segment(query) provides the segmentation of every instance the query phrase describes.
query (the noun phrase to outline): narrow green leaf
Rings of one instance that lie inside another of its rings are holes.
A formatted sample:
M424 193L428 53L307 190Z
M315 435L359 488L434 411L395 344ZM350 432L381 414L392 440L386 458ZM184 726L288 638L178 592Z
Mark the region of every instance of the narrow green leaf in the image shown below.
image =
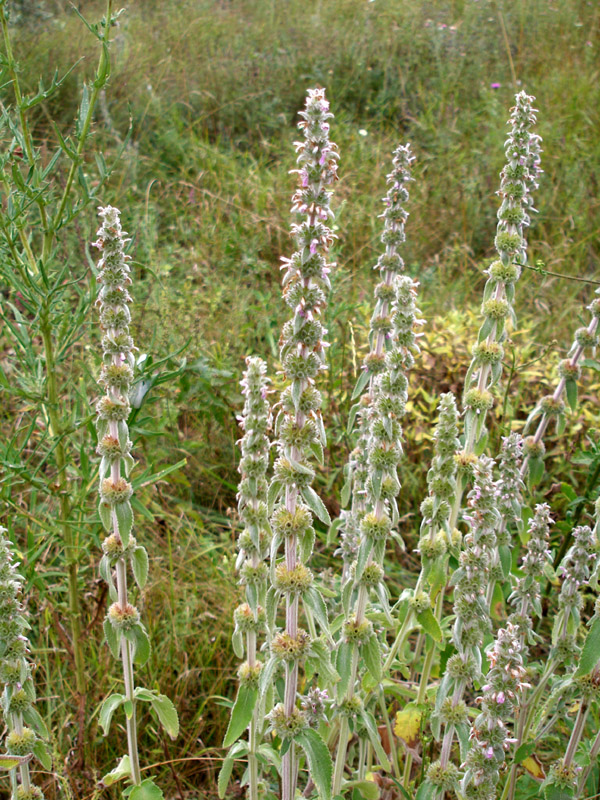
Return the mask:
M431 608L429 608L422 612L416 614L417 619L423 630L437 642L442 642L442 632L439 624Z
M108 618L105 618L103 625L105 638L108 645L114 658L120 658L120 641L121 637L110 622Z
M151 651L151 647L148 635L143 626L140 624L135 626L132 630L135 650L134 655L134 662L142 667L147 662Z
M324 524L328 526L332 523L328 512L320 497L316 493L310 486L302 488L302 495L307 504L313 512Z
M116 767L102 778L102 782L104 786L108 787L122 779L131 777L131 767L129 755L125 755L121 759Z
M529 473L529 483L531 487L537 485L542 479L544 472L544 459L537 457L530 457L528 461Z
M379 800L380 794L379 788L374 781L366 780L357 780L353 781L344 782L343 787L344 791L349 790L357 790L360 796L365 800Z
M359 377L356 384L352 395L350 400L356 400L362 393L368 382L369 382L370 376L367 370L364 370Z
M144 588L147 582L149 566L148 556L147 552L143 546L137 546L134 551L131 560L132 568L136 582L140 589Z
M157 715L163 727L172 740L178 736L179 730L179 721L177 712L173 703L168 697L162 694L157 694L151 701L152 707Z
M99 723L105 736L107 735L113 715L117 709L125 700L125 696L121 694L116 693L109 696L103 701L99 714Z
M574 677L577 678L584 676L592 672L600 660L600 618L596 618L592 624L587 634L579 660L579 664Z
M437 787L433 784L427 780L420 785L418 790L415 796L415 800L432 800L438 792Z
M381 651L377 636L373 634L367 640L359 649L360 654L364 660L367 668L373 679L378 684L382 678Z
M239 738L249 725L257 698L258 694L258 690L245 686L240 686L236 700L232 710L227 731L223 743L223 747L228 747L232 744Z
M248 751L248 746L246 742L237 742L232 747L223 761L221 769L219 773L217 786L219 799L223 800L225 796L233 768L236 757L240 758L246 755Z
M52 769L52 759L50 754L48 751L46 743L43 740L39 739L33 744L33 753L44 769L48 771Z
M144 779L140 785L134 787L128 796L129 800L164 800L164 796L162 790L150 779Z
M331 788L333 769L333 764L329 750L326 744L316 730L307 728L297 735L296 740L305 752L308 763L310 775L319 792L320 797L324 800L331 800Z
M565 385L566 394L567 400L572 411L576 411L577 407L578 399L578 389L576 380L572 379L567 379Z
M391 769L391 765L383 747L381 741L373 716L368 711L363 711L359 716L359 717L367 732L370 741L381 766L382 766L384 770L389 772Z
M337 697L341 700L345 695L347 691L351 677L352 655L354 645L342 640L338 647L336 657L336 670L340 676L340 680L337 686Z
M130 502L128 500L124 502L116 504L114 508L117 520L120 535L124 547L128 546L131 531L133 526L133 513Z
M329 635L329 626L326 605L319 591L313 586L306 591L303 595L303 601L308 608L312 611L322 631L328 635Z
M25 764L30 761L32 757L31 754L26 756L16 756L0 754L0 770L9 771L13 769L22 764Z
M104 528L107 532L112 532L112 519L111 506L100 500L98 508L100 518Z

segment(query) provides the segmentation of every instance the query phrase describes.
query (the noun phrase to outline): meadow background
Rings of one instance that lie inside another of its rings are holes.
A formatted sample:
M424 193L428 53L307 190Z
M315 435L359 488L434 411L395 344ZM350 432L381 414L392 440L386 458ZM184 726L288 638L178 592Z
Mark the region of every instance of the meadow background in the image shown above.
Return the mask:
M229 703L234 695L237 660L231 650L232 612L240 597L235 574L237 421L241 406L239 383L246 353L265 356L277 387L278 335L287 312L280 299L280 257L290 253L289 214L297 114L309 86L325 86L335 116L331 133L342 151L334 205L338 238L333 288L327 313L330 369L323 380L328 467L314 484L332 514L338 513L342 469L352 445L344 431L357 369L365 350L381 224L377 219L393 148L410 140L416 158L404 255L409 273L421 282L420 302L426 322L422 357L412 372L400 504L406 552L390 552L388 583L394 598L408 582L418 559L413 553L431 448L428 435L439 391L460 390L477 328L484 269L492 256L506 120L516 90L536 95L545 172L534 202L539 211L529 232L530 265L517 286L518 325L507 348L506 396L494 412L492 452L514 416L521 421L554 377L553 367L566 352L600 275L598 267L600 135L600 6L592 0L467 0L461 1L367 0L130 0L114 34L112 74L94 122L92 150L110 160L124 145L123 154L99 200L122 208L124 228L133 236L133 336L145 359L145 383L131 426L137 466L137 536L151 552L150 582L139 601L155 649L142 675L144 685L167 693L179 709L182 731L175 744L143 720L141 750L170 797L212 797ZM88 688L84 754L76 751L78 720L68 639L61 623L67 602L59 533L52 523L57 501L32 474L26 450L15 455L12 444L31 422L31 386L45 378L25 375L5 331L0 328L0 519L21 551L33 629L41 712L54 729L55 773L47 776L47 797L111 797L96 782L124 751L124 734L103 740L95 709L120 680L101 633L107 592L98 574L101 532L96 513L93 426L84 425L69 439L69 459L89 465L90 497L77 526ZM81 82L92 75L97 56L93 39L66 2L13 2L13 31L23 87L34 92L38 79L79 61L59 92L35 109L35 144L51 152L58 128L67 132L79 106ZM561 441L548 440L548 471L536 494L564 512L571 499L553 475L553 454L567 454L561 475L582 495L591 490L588 469L597 441L598 373L585 370L580 406ZM89 314L59 371L60 394L82 419L92 414L99 363L97 319ZM95 211L91 206L60 236L59 255L83 285L93 286ZM321 529L314 567L332 573L338 568ZM8 280L0 282L4 323L18 299ZM100 19L103 4L81 0L76 7L90 19ZM186 459L178 469L156 483L148 477ZM13 101L5 79L0 90L5 107ZM97 166L92 156L84 167L93 182ZM39 419L28 437L34 442L45 424ZM52 461L46 461L41 475L52 481ZM26 388L9 394L6 383Z

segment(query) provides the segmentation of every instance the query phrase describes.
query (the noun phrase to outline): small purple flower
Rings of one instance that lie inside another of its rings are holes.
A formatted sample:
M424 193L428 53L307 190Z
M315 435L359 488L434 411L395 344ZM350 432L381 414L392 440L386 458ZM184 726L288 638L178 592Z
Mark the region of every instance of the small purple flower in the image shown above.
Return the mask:
M490 88L496 90L502 87L500 82L494 82L490 84Z

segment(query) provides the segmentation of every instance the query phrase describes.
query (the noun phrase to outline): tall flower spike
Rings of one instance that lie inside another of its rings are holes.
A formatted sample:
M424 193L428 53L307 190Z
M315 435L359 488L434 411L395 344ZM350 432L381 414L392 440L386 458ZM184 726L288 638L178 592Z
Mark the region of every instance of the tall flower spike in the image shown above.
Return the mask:
M141 591L145 587L148 574L148 556L144 547L140 546L132 534L133 514L130 499L134 491L128 478L134 462L130 453L132 444L127 423L130 410L129 393L133 384L134 346L129 330L131 298L126 288L131 284L129 263L130 257L124 251L129 240L121 227L119 210L110 206L98 209L102 222L95 245L102 254L98 266L100 325L103 335L102 340L103 362L99 382L106 394L97 403L98 454L101 458L99 470L99 514L108 535L102 543L103 556L99 566L100 574L107 584L112 602L104 623L104 633L113 656L122 660L125 695L113 695L106 699L102 709L111 708L106 717L101 713L106 734L113 712L122 704L127 703L129 707L126 717L130 778L134 786L142 783L138 753L136 704L138 696L134 681L134 664L143 665L150 655L150 643L138 609L130 603L126 567L131 566L134 579ZM176 721L177 715L168 698L145 689L144 700L157 707L169 705ZM177 735L178 725L172 722L166 730L173 737Z
M281 394L281 411L276 424L278 455L269 492L270 502L276 504L272 519L271 571L273 583L269 604L275 612L279 598L285 597L285 631L272 639L269 670L282 663L285 671L284 702L274 708L270 716L272 727L287 743L282 760L282 799L291 800L295 795L297 780L296 743L306 748L307 739L318 737L317 731L307 729L308 721L305 713L297 704L300 662L320 648L322 642L299 627L299 604L302 599L309 626L314 631L314 616L322 627L327 627L323 601L313 584L312 574L304 562L309 560L312 550L312 512L326 524L330 524L329 516L322 502L311 486L315 473L308 460L315 452L321 453L326 440L320 409L321 395L314 385L318 373L325 368L325 331L319 318L325 303L325 289L330 289L327 255L335 236L327 224L333 215L330 207L331 185L337 178L337 147L329 139L329 121L332 117L323 89L309 90L299 126L305 139L296 143L299 186L293 197L292 211L306 216L303 221L292 226L297 251L283 263L284 298L294 315L283 327L280 344L283 372L290 384ZM284 560L275 564L277 550L283 541L285 549Z
M337 709L342 718L338 741L333 789L334 795L340 792L346 753L350 717L358 717L371 739L376 724L363 708L361 698L354 695L360 657L377 683L381 677L381 650L371 622L365 616L370 593L375 594L387 617L391 620L383 569L386 542L398 517L397 498L400 488L397 470L402 453L400 421L405 414L408 386L407 371L414 365L414 354L419 351L417 326L422 324L416 304L418 282L402 274L404 263L396 249L405 241L404 225L409 213L403 207L409 196L410 166L414 159L408 145L398 147L394 152L392 172L387 176L388 192L383 201L386 207L382 215L385 221L381 240L386 249L375 266L382 274L382 280L375 288L376 305L371 319L370 346L353 397L358 396L368 384L368 392L354 408L350 418L359 408L360 438L356 451L354 493L352 509L359 533L359 545L356 562L350 572L345 570L343 596L345 620L337 652L339 669L346 660L351 664L337 688L338 698Z
M19 596L23 579L18 572L18 564L14 562L11 544L5 537L6 529L0 527L0 683L3 687L1 702L8 732L5 741L7 752L19 764L11 772L13 792L11 800L43 800L44 796L40 788L32 783L29 765L32 754L41 761L45 769L51 769L51 761L41 737L43 733L38 724L42 720L34 709L35 697L35 687L31 675L32 662L29 653L29 643L25 633L29 628Z
M403 206L409 199L408 186L411 180L411 166L414 159L409 144L398 146L394 152L392 162L393 169L387 176L388 191L383 200L386 210L380 215L384 220L384 230L380 238L385 249L374 266L380 273L381 279L375 288L375 307L371 318L369 339L370 349L364 360L362 370L353 394L353 399L360 398L358 403L351 410L348 430L352 430L354 420L358 418L358 440L346 468L346 484L343 496L343 506L351 500L351 509L342 513L341 551L344 558L344 583L349 574L349 565L357 553L359 541L359 527L367 509L368 458L367 453L370 432L369 407L374 387L373 379L386 369L385 350L390 341L394 324L392 310L396 295L395 279L404 272L404 262L398 251L399 246L405 241L405 223L409 215ZM365 396L359 397L368 385L369 391Z
M239 443L242 457L238 469L241 476L238 494L238 510L244 526L238 540L239 550L237 565L245 591L245 601L235 609L233 643L235 653L240 659L247 655L238 672L240 688L225 740L226 747L232 738L242 733L231 728L242 704L248 704L248 698L256 695L263 662L257 658L258 635L265 633L265 611L268 571L265 560L268 556L271 538L268 519L266 474L268 469L270 444L268 434L271 422L270 406L267 398L268 382L265 362L256 356L246 359L246 368L241 385L245 400L243 413L238 419L244 434ZM257 800L259 793L259 764L256 753L261 731L256 705L249 723L248 746L242 753L248 757L248 800ZM234 750L224 759L219 787L222 796L235 754Z
M455 621L452 636L457 653L449 659L446 672L438 690L432 724L437 739L443 724L444 732L439 760L433 763L428 772L428 780L435 788L435 798L456 784L459 772L450 762L454 734L457 729L463 736L467 733L468 713L463 697L466 688L479 677L481 666L481 648L484 637L491 629L490 613L486 597L496 540L495 532L499 516L497 508L497 488L493 478L493 459L483 456L474 463L474 485L468 496L468 513L464 517L470 528L464 539L464 548L460 554L459 565L453 576Z
M539 137L531 133L531 127L536 122L535 110L532 106L534 98L521 91L517 96L509 123L511 128L505 144L507 163L502 172L499 194L502 200L498 213L498 221L495 245L499 258L487 269L488 279L485 287L482 309L484 321L478 335L478 341L473 350L473 358L466 377L464 398L466 439L465 452L472 452L474 444L480 440L485 428L485 418L494 401L491 391L501 378L503 353L502 342L506 338L505 323L507 318L515 319L513 305L515 285L520 276L521 268L526 262L527 243L524 234L530 223L529 212L533 209L530 191L536 187L539 171Z
M460 786L464 796L470 800L495 800L497 796L497 787L500 777L499 773L505 762L505 754L516 740L510 736L506 723L512 721L521 691L528 686L524 681L526 671L523 665L522 650L518 629L509 622L506 628L499 630L495 641L488 653L490 668L482 688L484 695L478 699L482 709L471 726L469 750L465 762L466 771Z
M576 639L580 621L580 613L583 603L580 590L588 584L595 567L598 554L598 549L593 532L588 526L579 526L573 530L574 543L565 556L557 572L563 579L559 597L559 612L555 619L552 637L553 648L552 656L564 663L571 661L578 651Z

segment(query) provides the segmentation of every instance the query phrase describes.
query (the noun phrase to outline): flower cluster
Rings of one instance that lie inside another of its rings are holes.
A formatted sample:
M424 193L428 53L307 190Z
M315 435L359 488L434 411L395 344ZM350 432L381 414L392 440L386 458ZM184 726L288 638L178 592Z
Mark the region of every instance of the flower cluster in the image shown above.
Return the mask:
M555 654L562 652L565 656L563 660L567 660L568 656L573 655L570 645L574 644L574 637L580 621L580 609L584 603L579 590L588 585L590 577L595 567L597 558L597 544L592 530L587 526L578 526L573 532L574 543L565 556L558 571L563 580L559 597L559 613L555 621L553 636L555 644Z
M31 674L31 664L29 656L29 643L25 633L29 627L19 597L22 579L17 570L18 564L14 563L11 545L5 537L6 530L0 526L0 683L5 686L0 700L8 731L5 741L8 754L23 759L19 766L20 782L17 795L20 800L43 800L43 791L31 783L28 761L32 754L47 761L44 745L33 725L39 718L32 707L35 701L35 689Z
M452 504L455 498L457 465L455 455L459 447L458 432L458 414L454 395L449 392L441 396L438 408L439 417L434 434L434 455L431 466L427 474L429 494L420 506L423 516L420 533L421 539L419 546L422 558L431 559L446 552L445 542L451 543L451 532L449 528L449 520Z
M470 528L464 539L464 548L460 555L459 567L454 573L452 581L455 585L454 594L454 609L456 619L453 630L453 639L460 654L474 648L479 648L483 641L483 637L490 629L490 619L489 610L486 600L487 587L491 577L490 572L494 562L496 546L496 530L499 521L498 502L498 491L492 475L493 459L483 456L474 464L474 485L468 496L468 513L464 517Z
M245 577L246 603L236 609L234 639L245 632L247 639L247 648L250 664L254 664L256 649L256 635L264 626L264 608L267 586L266 571L260 569L260 564L267 558L271 538L268 518L266 473L268 469L270 444L268 436L271 420L269 403L267 398L268 382L266 375L266 364L259 357L251 357L246 360L246 368L241 384L245 401L243 413L238 419L244 435L240 441L241 457L238 469L241 477L238 494L238 510L244 526L238 540L239 548L237 567ZM251 580L249 575L257 575L258 581ZM244 564L249 564L249 569L244 570Z
M530 191L536 187L539 170L539 136L532 134L531 129L536 120L535 110L532 106L534 98L521 91L517 96L509 123L511 127L505 146L507 162L501 174L500 196L502 201L498 213L498 222L495 243L498 257L487 270L488 279L485 287L482 308L484 321L478 335L478 341L473 350L473 358L466 377L463 402L465 408L466 452L470 452L474 442L479 441L483 433L486 413L494 405L491 391L501 378L503 351L502 343L506 337L505 324L508 318L515 319L513 306L515 286L526 260L527 245L523 230L530 224L529 212L533 210Z
M523 457L523 440L520 434L513 433L506 437L503 437L501 451L498 460L499 479L497 483L498 489L498 509L505 524L509 522L517 523L521 520L522 498L525 485L521 473L521 469ZM511 539L507 539L504 543L509 544Z
M481 711L472 724L470 736L470 746L465 762L465 773L461 783L461 788L466 798L474 800L495 800L499 774L505 760L505 753L516 740L509 735L506 723L514 718L514 709L521 691L529 685L524 682L526 671L523 665L522 650L518 629L509 622L506 628L499 630L493 646L487 653L490 666L483 688L484 695L477 700L481 705Z
M370 349L363 362L363 369L353 396L359 395L368 384L370 392L361 398L353 410L353 417L358 419L358 434L357 441L346 468L347 484L350 491L347 501L351 499L351 508L342 512L342 526L340 540L340 550L344 558L344 580L349 576L349 566L357 555L360 538L360 524L368 505L367 493L370 470L368 452L370 440L372 411L370 407L375 389L374 378L386 371L386 351L397 328L401 338L405 338L408 345L413 335L413 322L410 316L413 303L412 281L407 280L402 291L402 297L398 297L397 280L404 270L404 262L398 251L399 246L405 241L405 223L409 215L403 205L409 200L408 185L412 179L410 170L414 157L409 144L399 146L394 152L391 172L387 175L388 191L383 200L385 207L383 214L384 230L380 238L385 249L374 266L380 273L381 279L375 288L375 305L370 324ZM406 367L412 366L407 360Z
M306 216L303 221L292 226L297 251L284 262L283 290L286 303L292 309L293 317L284 325L280 340L280 352L284 374L290 384L281 394L281 409L276 428L278 455L268 496L275 506L272 518L273 539L271 553L273 560L281 541L285 546L285 568L287 576L293 576L297 566L310 557L314 540L312 529L312 511L326 524L330 523L329 515L311 485L315 473L308 460L316 453L321 453L326 441L320 410L321 396L314 384L318 373L325 368L326 332L321 323L320 316L326 302L324 289L330 289L328 253L335 236L327 224L333 216L330 206L332 192L329 187L337 178L337 146L329 140L331 112L323 88L309 91L299 126L305 138L296 144L299 185L293 197L292 211ZM324 601L310 583L290 592L281 585L282 573L276 573L274 561L272 567L274 598L284 595L286 606L285 636L295 642L299 634L298 621L300 596L308 604L312 598L320 611ZM273 726L278 731L296 732L296 717L303 714L297 707L298 669L301 653L285 662L285 701L273 719ZM282 755L283 800L291 800L295 794L296 776L293 766L294 744ZM319 623L326 626L326 619L319 614Z
M542 613L540 587L539 582L544 574L544 568L551 560L551 554L548 548L549 542L549 532L552 521L550 514L550 507L546 503L536 505L534 516L529 520L527 550L521 565L524 576L516 580L512 593L509 597L509 602L517 609L509 616L509 622L518 629L521 643L533 642L532 617L533 612L539 617Z

